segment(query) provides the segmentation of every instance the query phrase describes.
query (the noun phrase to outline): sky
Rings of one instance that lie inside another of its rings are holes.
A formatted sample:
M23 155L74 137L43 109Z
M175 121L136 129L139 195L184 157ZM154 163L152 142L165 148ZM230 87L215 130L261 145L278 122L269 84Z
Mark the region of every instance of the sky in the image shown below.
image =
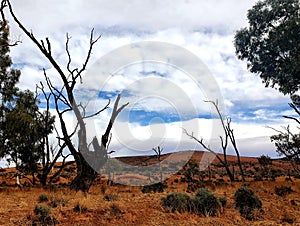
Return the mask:
M113 103L118 93L122 95L121 104L130 102L117 119L112 132L112 140L109 148L118 156L153 154L152 148L158 146L164 147L165 152L191 149L203 150L200 146L182 132L183 128L201 138L215 150L220 152L220 143L219 136L223 135L213 107L204 100L218 101L223 117L230 117L241 156L259 156L263 154L273 157L278 157L269 137L275 133L270 127L278 128L291 122L281 116L293 114L288 105L291 100L274 89L265 87L259 77L247 71L246 63L237 59L233 42L235 32L247 25L247 10L251 8L256 1L220 0L166 0L162 1L152 0L104 0L94 1L70 0L60 1L14 0L12 4L16 15L38 40L48 37L52 43L52 54L65 71L67 59L65 48L66 33L70 36L70 49L73 67L80 67L84 61L88 47L90 31L93 27L95 36L102 35L93 49L91 58L83 78L83 83L77 86L76 93L78 100L88 104L87 111L92 112L104 106L110 98ZM20 89L34 89L36 83L44 82L43 67L56 86L60 86L61 82L55 71L37 49L8 16L10 23L12 40L22 40L21 44L11 49L11 56L15 67L21 70ZM101 137L111 113L111 108L87 122L89 138L96 136ZM74 125L74 118L71 113L64 116L71 131Z

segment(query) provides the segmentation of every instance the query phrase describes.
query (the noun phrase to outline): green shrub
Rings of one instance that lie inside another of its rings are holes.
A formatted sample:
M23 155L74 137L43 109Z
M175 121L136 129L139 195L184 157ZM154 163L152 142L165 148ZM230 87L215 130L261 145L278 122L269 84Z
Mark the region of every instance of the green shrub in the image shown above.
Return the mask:
M275 192L278 196L282 196L283 197L293 192L292 188L289 186L283 186L283 185L279 187L276 186L275 188Z
M262 204L261 200L257 197L253 190L245 186L243 186L238 189L237 190L234 195L235 205L236 208L239 209L241 215L246 218L246 219L251 220L255 219L255 211L258 210L262 211Z
M204 188L200 188L196 193L194 199L195 212L202 214L204 216L215 216L219 214L222 208L222 205L218 197L213 194L208 190Z
M36 205L34 211L35 214L39 216L41 216L39 217L43 219L45 218L50 214L51 210L51 208L47 205Z
M178 211L179 213L186 212L190 212L194 209L193 206L193 201L190 196L186 195L188 194L176 193L177 192L169 194L167 196L162 198L162 204L164 208L172 211L173 212Z
M46 194L41 194L40 196L39 194L38 200L40 203L43 202L48 202L49 198L50 197Z

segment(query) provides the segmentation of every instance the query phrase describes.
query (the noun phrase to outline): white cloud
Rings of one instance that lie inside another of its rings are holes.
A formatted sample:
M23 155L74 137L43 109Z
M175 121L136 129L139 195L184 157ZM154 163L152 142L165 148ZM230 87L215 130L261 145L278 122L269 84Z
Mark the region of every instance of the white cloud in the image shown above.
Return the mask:
M247 72L246 64L236 59L233 44L233 38L236 30L246 25L246 12L255 2L231 0L226 1L182 0L175 1L137 0L126 2L122 0L86 2L80 0L72 1L63 1L54 0L50 2L31 0L26 1L16 0L12 2L16 13L28 28L40 39L47 37L51 39L53 55L66 71L67 56L65 52L65 35L67 31L73 37L70 41L70 49L72 56L72 67L81 67L85 58L88 45L90 28L95 27L95 34L102 33L102 37L95 46L83 86L87 87L91 86L94 90L85 93L85 98L91 98L89 111L95 110L95 107L105 106L106 100L95 100L95 91L100 90L112 91L129 89L135 94L135 98L123 96L122 102L129 101L132 105L127 108L140 106L145 110L165 111L173 106L181 111L189 111L192 104L199 112L209 113L210 108L201 101L206 98L203 90L211 88L207 82L205 87L200 87L183 72L165 65L153 64L126 65L118 71L105 83L100 79L96 83L94 78L90 79L89 74L99 71L91 71L97 60L116 48L139 41L158 41L174 44L184 48L197 56L208 68L216 80L224 97L228 113L237 119L238 124L234 124L240 141L242 153L256 154L249 148L253 143L253 149L266 150L271 151L273 147L267 137L271 134L264 129L264 119L274 118L273 125L277 126L284 121L278 120L278 115L292 113L288 110L275 107L288 102L288 98L271 89L266 89L259 78ZM32 43L27 39L10 19L12 31L12 37L17 37L21 34L22 44L12 49L11 54L16 65L21 66L22 72L20 87L34 89L36 83L44 79L41 68L46 68L48 74L51 78L54 85L59 86L61 82L55 71ZM178 139L182 139L181 147L187 149L195 144L190 139L182 138L181 130L172 123L164 123L164 129L154 126L146 126L125 123L120 118L120 122L131 131L127 139L128 143L135 143L134 139L141 140L140 145L147 150L161 141L159 137L152 137L151 129L156 133L169 140L169 149L175 148L178 143ZM110 111L106 111L91 123L96 123L96 133L100 135L110 116ZM139 73L153 71L165 74L164 78L170 81L147 80ZM107 67L122 62L122 58L131 57L125 54L107 63ZM153 98L148 98L146 102L140 102L143 97L154 95L163 96L169 103ZM174 53L174 57L184 65L188 65L188 60ZM121 149L117 142L116 135L111 144ZM253 116L244 116L251 109ZM161 55L161 52L153 50L153 54ZM68 125L72 125L70 117L68 115Z

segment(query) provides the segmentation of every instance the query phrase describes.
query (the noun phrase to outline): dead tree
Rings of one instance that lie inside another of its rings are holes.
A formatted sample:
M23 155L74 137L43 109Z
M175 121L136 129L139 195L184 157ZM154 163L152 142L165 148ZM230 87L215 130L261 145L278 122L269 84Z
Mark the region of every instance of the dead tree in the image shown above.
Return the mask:
M237 156L238 162L239 167L243 182L244 181L245 181L244 177L244 173L242 167L240 159L240 157L235 138L234 136L233 129L231 129L231 118L228 118L224 119L222 115L218 106L218 103L213 101L204 101L210 103L214 106L214 107L218 115L218 117L222 125L223 131L224 131L224 135L219 137L221 142L221 145L223 153L223 158L220 157L215 150L212 150L209 145L205 144L203 138L198 139L192 134L194 133L190 133L185 129L183 129L184 133L191 138L197 142L206 150L212 153L213 153L223 166L225 168L226 172L230 179L230 181L235 181L234 174L230 169L230 165L228 161L227 160L227 151L229 142L230 142Z
M160 174L160 182L164 181L163 180L162 170L161 163L161 156L163 149L163 147L162 149L159 145L158 147L154 148L151 149L155 152L157 161L158 161Z
M61 127L62 137L58 138L62 140L65 144L74 158L77 170L77 175L71 183L71 189L87 193L90 187L98 175L97 170L101 168L105 163L107 159L107 146L111 130L115 120L118 115L129 103L125 104L120 107L118 106L120 98L120 95L117 96L111 116L110 120L99 144L98 139L95 137L91 143L92 143L94 151L90 151L87 140L86 127L85 119L86 119L96 116L109 107L110 101L100 110L90 115L86 115L85 109L81 103L77 103L74 95L74 91L76 84L82 82L82 75L86 68L90 58L94 44L99 40L100 36L94 39L94 29L91 30L89 44L89 48L85 59L81 68L71 68L72 59L69 49L69 44L70 38L68 33L66 37L65 50L68 57L68 61L65 67L67 72L65 73L62 66L57 63L52 54L51 43L49 38L39 41L37 39L32 32L27 29L19 20L14 13L12 6L9 0L2 0L2 4L1 13L2 17L4 15L3 10L7 7L10 14L15 22L26 35L37 47L44 56L52 65L58 74L62 82L62 86L58 88L53 85L50 78L46 73L44 68L44 74L47 85L53 97L57 114ZM63 115L68 112L73 112L77 121L77 125L73 131L68 131ZM78 140L78 147L75 147L72 141L72 137L77 133Z

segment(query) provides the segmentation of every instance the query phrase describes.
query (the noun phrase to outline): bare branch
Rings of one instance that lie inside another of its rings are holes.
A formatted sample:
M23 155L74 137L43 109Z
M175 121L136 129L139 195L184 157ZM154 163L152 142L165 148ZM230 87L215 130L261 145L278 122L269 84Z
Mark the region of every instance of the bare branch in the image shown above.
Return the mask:
M107 105L103 107L103 108L96 112L90 115L86 116L83 117L83 119L91 118L97 115L98 115L105 110L109 108L110 103L110 99L107 104L105 104Z
M300 124L300 120L294 117L288 116L283 116L284 118L291 119L295 121L299 124Z

